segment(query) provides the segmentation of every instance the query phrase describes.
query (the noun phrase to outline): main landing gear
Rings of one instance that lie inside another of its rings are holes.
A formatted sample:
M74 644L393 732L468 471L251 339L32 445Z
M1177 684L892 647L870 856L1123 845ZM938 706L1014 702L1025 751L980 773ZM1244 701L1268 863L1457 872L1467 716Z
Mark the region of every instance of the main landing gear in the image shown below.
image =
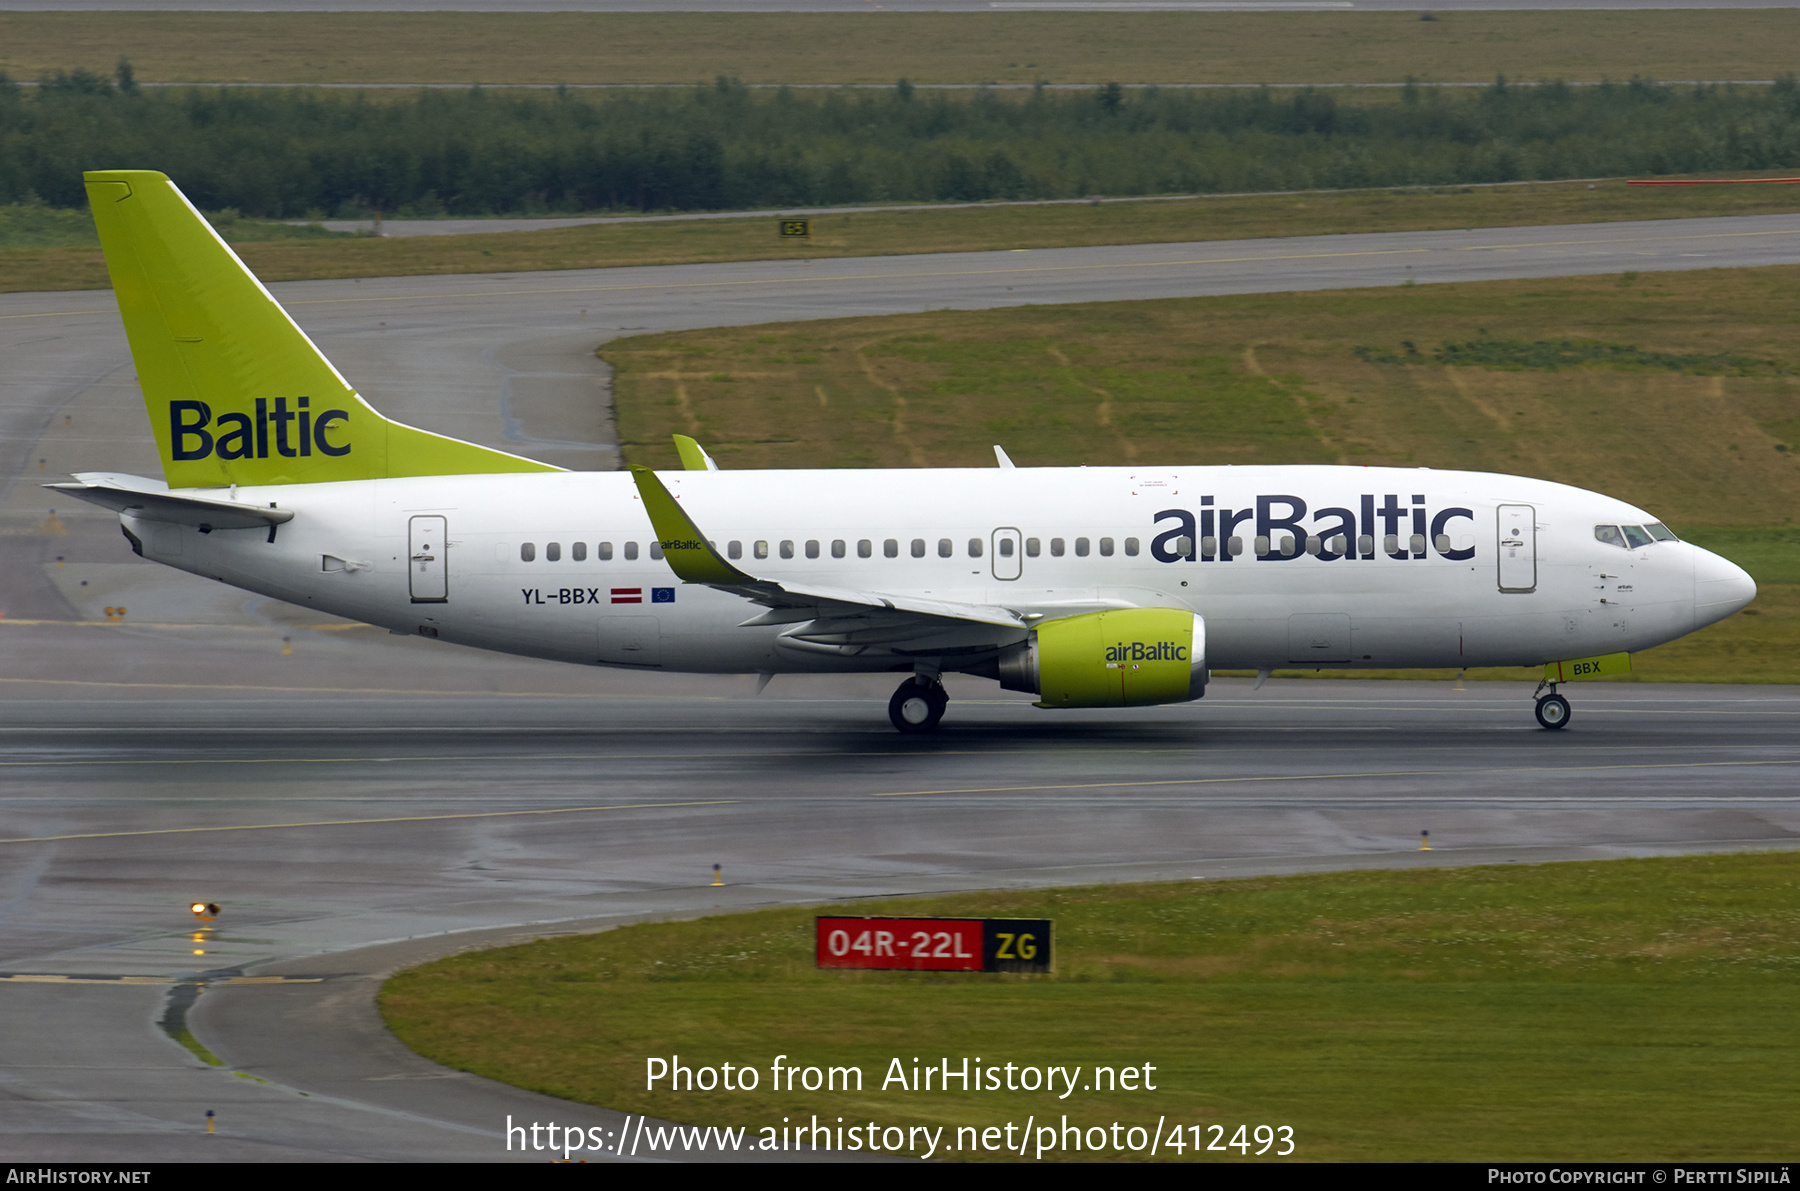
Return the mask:
M1572 713L1568 700L1556 692L1556 684L1540 683L1538 689L1539 695L1536 701L1535 713L1538 722L1544 729L1561 729L1568 723ZM1551 692L1547 695L1541 694L1546 684Z
M888 713L893 726L904 734L920 734L932 732L937 728L947 707L948 696L940 682L934 677L916 675L903 682L890 699Z

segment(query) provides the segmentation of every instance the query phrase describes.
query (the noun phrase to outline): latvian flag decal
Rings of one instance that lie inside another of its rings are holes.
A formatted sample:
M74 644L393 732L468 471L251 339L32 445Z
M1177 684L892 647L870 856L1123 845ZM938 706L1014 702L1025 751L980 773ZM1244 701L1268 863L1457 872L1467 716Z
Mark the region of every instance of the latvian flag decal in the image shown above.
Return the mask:
M642 588L611 588L611 604L641 604L643 601Z

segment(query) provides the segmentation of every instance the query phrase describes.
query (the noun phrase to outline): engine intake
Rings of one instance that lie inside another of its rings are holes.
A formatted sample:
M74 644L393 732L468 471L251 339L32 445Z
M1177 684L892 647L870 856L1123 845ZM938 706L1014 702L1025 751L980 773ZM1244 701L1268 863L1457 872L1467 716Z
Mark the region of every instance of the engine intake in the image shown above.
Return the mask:
M1204 618L1185 609L1143 608L1103 611L1044 622L1035 628L1026 640L997 659L1001 687L1040 695L1037 706L1047 708L1078 708L1139 706L1189 701L1203 697L1209 674L1205 658Z

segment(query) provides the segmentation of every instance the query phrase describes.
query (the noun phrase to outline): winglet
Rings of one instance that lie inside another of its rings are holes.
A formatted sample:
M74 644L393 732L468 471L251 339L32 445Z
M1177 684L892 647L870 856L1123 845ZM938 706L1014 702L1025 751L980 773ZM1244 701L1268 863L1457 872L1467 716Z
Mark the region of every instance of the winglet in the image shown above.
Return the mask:
M1013 469L1015 465L1000 444L995 444L993 448L996 456L998 466L1003 469Z
M695 471L706 470L718 471L717 464L696 440L686 435L674 434L672 436L685 470Z
M756 582L755 578L738 570L721 557L650 468L634 464L630 469L666 560L677 576L686 582L720 584L743 584Z

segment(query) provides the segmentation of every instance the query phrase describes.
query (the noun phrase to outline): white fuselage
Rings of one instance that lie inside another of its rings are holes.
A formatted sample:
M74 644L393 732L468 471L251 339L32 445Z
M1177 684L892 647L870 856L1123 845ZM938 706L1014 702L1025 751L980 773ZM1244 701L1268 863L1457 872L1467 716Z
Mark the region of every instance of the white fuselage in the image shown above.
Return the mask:
M1595 525L1647 524L1656 518L1619 500L1547 481L1480 473L1326 466L686 472L661 475L693 522L744 572L774 582L961 601L1050 617L1104 606L1183 607L1204 617L1211 668L1377 668L1523 665L1649 648L1740 609L1755 592L1747 574L1709 552L1676 540L1629 548L1597 540ZM655 534L628 473L564 473L432 477L236 489L231 499L296 514L276 529L201 530L123 515L146 558L326 613L478 647L579 663L722 673L907 669L920 652L812 647L793 639L794 623L738 627L764 610L733 594L679 581L652 549ZM944 638L945 670L983 644L1010 645L1024 631L978 625Z

